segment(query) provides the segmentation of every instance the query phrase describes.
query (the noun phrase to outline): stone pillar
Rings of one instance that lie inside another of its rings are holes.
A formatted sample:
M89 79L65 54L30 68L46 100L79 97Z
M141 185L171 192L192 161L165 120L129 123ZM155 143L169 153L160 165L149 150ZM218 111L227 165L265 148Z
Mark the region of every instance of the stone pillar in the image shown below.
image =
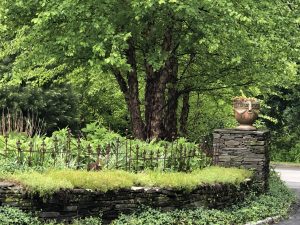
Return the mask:
M270 160L269 153L270 131L248 131L232 129L216 129L213 134L213 143L214 151L213 156L214 164L216 165L228 167L240 167L248 169L254 170L254 180L257 185L258 191L264 191L268 189L269 167Z

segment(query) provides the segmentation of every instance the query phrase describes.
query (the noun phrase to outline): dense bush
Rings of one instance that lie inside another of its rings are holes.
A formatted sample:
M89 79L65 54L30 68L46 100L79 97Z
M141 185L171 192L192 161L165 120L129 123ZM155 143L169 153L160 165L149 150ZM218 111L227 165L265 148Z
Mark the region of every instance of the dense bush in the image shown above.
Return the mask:
M78 130L79 126L79 114L78 107L79 101L78 94L74 93L72 87L67 85L60 85L54 84L46 87L24 86L8 86L0 87L0 107L4 110L4 114L11 114L12 116L16 114L16 112L21 111L23 115L33 114L45 124L43 131L49 134L58 129L68 126Z
M264 98L264 100L269 107L265 107L262 112L274 119L270 120L265 120L265 123L268 129L270 129L272 133L272 141L271 143L272 147L271 158L273 161L292 162L300 162L300 141L299 143L300 128L299 124L300 120L300 86L296 84L289 87L275 87L273 92L267 94Z
M271 145L271 160L279 162L289 162L300 163L300 144L299 137L298 135L285 133L284 135L282 134L274 134Z

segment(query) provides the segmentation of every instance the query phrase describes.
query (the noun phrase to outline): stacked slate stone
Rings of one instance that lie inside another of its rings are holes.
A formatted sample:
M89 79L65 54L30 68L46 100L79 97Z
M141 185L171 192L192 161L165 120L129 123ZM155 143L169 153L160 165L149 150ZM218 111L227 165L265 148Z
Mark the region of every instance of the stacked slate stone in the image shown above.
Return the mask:
M270 135L269 131L250 131L231 129L216 129L213 134L214 139L213 143L214 149L214 164L227 167L236 167L250 169L254 170L254 179L257 185L258 191L265 191L268 189L269 167L270 160L269 153L269 149Z
M218 184L210 185L204 184L191 191L152 187L151 188L141 187L133 187L125 189L113 190L105 192L95 191L83 189L77 189L61 190L45 198L35 195L28 195L25 190L19 185L7 182L0 182L0 206L12 206L17 207L25 211L37 212L41 220L54 219L61 221L69 222L76 218L91 216L98 216L101 212L104 225L117 217L121 214L126 214L135 212L143 206L148 206L160 209L164 211L168 211L176 209L192 209L200 207L215 208L222 208L230 206L244 200L246 196L252 191L252 180L247 179L238 185L232 184Z

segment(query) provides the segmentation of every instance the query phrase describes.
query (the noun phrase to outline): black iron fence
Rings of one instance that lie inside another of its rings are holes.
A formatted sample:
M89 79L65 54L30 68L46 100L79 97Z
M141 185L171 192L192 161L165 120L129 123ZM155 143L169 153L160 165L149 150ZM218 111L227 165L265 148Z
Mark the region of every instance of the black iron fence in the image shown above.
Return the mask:
M18 140L14 142L7 136L1 139L2 149L0 149L0 157L14 161L18 164L31 167L36 166L63 166L80 169L84 168L91 169L120 169L128 171L139 171L147 169L171 170L176 171L189 171L196 168L203 168L211 163L211 158L204 153L200 145L186 144L181 144L176 140L170 143L166 143L158 147L145 146L130 139L116 140L106 144L98 144L93 141L89 141L81 137L75 138L70 134L66 138L62 138L55 136L52 138L33 140Z

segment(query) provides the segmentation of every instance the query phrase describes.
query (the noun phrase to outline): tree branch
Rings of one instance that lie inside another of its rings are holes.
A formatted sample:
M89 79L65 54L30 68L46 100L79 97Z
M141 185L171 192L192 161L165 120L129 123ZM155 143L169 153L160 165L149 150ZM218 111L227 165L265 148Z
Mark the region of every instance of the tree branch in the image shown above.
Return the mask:
M250 81L248 81L244 83L240 83L231 85L220 86L207 88L202 88L188 87L180 91L177 92L181 95L183 95L181 94L192 92L192 91L201 92L211 91L225 89L234 87L238 87L247 86L252 84L255 82L252 80Z
M128 94L128 86L120 71L114 69L112 70L115 77L118 83L121 90L125 96Z
M188 69L194 60L195 58L195 54L191 53L190 56L190 58L188 62L184 68L182 73L179 77L178 81L181 80L181 79L185 74Z

